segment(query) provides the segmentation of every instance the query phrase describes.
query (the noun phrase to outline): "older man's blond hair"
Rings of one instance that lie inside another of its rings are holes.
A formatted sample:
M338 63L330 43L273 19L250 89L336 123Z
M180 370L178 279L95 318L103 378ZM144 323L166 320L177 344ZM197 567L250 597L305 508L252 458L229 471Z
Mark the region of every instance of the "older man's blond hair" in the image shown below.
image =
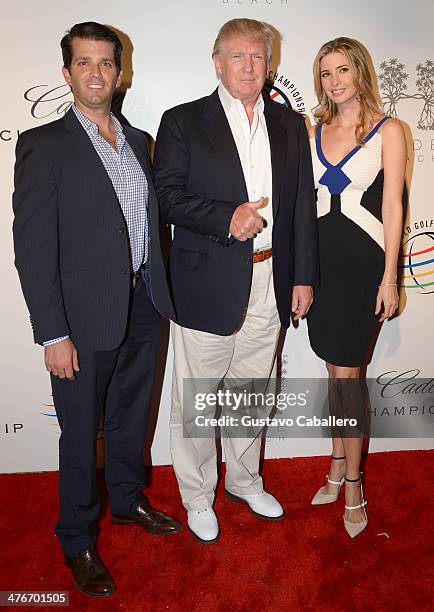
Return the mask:
M263 43L266 49L267 65L271 64L272 48L274 37L273 29L269 25L264 22L246 18L237 18L226 22L220 29L214 44L212 55L213 58L221 52L221 46L223 41L234 36L246 35Z

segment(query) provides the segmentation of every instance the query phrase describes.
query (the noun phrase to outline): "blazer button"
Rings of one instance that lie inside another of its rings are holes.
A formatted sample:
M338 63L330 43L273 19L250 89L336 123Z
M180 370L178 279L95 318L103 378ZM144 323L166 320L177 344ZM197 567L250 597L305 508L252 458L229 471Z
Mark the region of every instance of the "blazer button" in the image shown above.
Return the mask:
M125 229L123 228L119 228L118 232L121 234L124 234L125 233Z

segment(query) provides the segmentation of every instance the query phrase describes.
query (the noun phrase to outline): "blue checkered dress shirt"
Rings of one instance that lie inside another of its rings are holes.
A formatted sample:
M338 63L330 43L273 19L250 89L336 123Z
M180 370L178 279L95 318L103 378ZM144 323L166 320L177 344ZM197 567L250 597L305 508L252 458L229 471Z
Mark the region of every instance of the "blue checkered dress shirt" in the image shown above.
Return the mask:
M115 192L117 196L127 225L129 238L132 268L135 273L148 258L148 237L149 231L147 213L149 190L147 180L143 170L126 139L120 123L112 113L111 118L116 130L116 143L117 151L100 135L98 126L82 113L74 104L72 109L80 123L87 133L112 183ZM48 346L69 338L67 336L43 342L44 346Z

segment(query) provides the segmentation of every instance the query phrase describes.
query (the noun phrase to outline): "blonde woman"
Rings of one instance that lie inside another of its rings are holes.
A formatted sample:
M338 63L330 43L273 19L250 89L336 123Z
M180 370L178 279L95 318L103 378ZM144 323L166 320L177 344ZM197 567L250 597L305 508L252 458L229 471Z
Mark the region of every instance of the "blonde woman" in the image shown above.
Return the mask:
M361 43L353 39L341 37L323 44L314 61L315 88L319 105L313 110L316 124L310 131L312 156L317 194L321 282L308 318L310 342L315 353L325 361L329 376L329 405L332 413L362 416L363 396L359 383L360 367L364 361L377 323L394 315L398 305L397 278L397 263L402 225L402 197L406 160L406 145L402 127L398 120L386 117L383 112L376 78L369 53ZM363 434L333 431L332 459L326 485L320 488L311 503L315 505L337 501L340 486L345 482L345 502L344 527L353 539L366 528L367 520L360 471Z

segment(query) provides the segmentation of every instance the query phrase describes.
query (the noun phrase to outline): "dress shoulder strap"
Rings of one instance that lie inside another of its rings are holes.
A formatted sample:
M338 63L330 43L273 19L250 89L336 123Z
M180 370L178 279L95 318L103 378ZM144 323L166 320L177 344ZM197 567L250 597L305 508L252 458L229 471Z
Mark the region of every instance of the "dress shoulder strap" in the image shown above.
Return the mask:
M379 120L378 122L367 135L363 140L364 143L367 143L374 135L380 128L389 117L390 116L386 116Z

